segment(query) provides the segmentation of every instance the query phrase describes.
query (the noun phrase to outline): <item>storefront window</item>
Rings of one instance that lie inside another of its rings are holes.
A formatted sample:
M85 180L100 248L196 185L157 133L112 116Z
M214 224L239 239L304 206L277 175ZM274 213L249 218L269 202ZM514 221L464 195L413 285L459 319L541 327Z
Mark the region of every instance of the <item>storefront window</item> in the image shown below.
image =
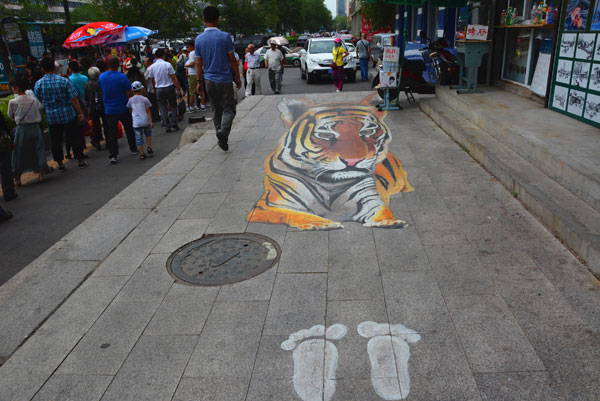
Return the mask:
M445 14L446 12L445 7L439 7L438 11L437 12L437 25L436 34L438 39L443 37L444 35L445 19Z
M508 31L506 35L505 53L503 69L503 78L525 85L529 84L529 69L531 53L532 38L533 30L529 29L514 29Z

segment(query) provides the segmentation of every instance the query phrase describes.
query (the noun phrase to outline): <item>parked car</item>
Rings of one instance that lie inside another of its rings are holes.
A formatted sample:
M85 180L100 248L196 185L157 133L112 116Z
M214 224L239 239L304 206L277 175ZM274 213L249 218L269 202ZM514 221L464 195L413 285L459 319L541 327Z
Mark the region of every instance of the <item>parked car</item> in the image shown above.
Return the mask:
M372 40L370 45L371 49L371 54L370 58L372 63L374 67L377 65L383 54L383 46L391 46L391 38L395 34L387 33L385 34L375 34Z
M297 46L303 47L311 36L312 35L300 35L297 40Z
M286 59L286 65L291 65L297 68L300 64L300 57L299 53L293 51L286 46L282 46L283 52ZM266 52L271 47L264 46L254 50L261 55L261 67L264 67L265 65L264 61Z
M353 40L354 38L352 34L343 34L339 36L344 42L349 43L353 43Z
M267 44L267 40L271 37L276 35L273 34L267 35L253 35L253 36L237 38L234 42L234 47L235 51L241 58L244 56L246 48L250 44L254 44L255 48L258 48Z
M309 84L314 82L317 77L331 75L331 64L333 60L332 50L334 46L334 38L311 38L300 52L300 73L302 79L306 79ZM348 52L351 53L345 58L346 63L344 67L344 73L350 82L354 82L356 78L357 64L357 60L352 52ZM342 46L348 50L347 44L342 42Z

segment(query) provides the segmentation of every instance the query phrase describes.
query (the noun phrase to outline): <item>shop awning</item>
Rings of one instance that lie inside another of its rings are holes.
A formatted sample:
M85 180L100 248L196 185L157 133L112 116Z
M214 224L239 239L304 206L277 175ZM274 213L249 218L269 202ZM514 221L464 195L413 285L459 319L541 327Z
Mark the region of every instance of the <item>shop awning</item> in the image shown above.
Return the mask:
M384 0L384 3L389 4L399 5L412 6L419 7L423 6L426 2L428 0ZM366 0L371 3L375 3L377 1L375 0Z
M430 0L430 4L435 7L458 8L462 8L467 4L468 0ZM384 0L385 4L390 4L421 7L428 1L426 0ZM376 0L367 0L371 3L376 3Z

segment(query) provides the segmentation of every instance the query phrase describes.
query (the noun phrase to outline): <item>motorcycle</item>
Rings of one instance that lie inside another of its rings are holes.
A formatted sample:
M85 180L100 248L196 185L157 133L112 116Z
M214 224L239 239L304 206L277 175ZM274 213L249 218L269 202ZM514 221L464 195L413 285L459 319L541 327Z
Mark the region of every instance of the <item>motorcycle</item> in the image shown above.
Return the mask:
M431 60L431 64L436 78L436 82L442 85L457 85L459 80L460 67L456 56L449 50L450 44L445 38L441 38L435 41L430 42L427 48L421 50L422 54L425 53L423 57L427 57Z

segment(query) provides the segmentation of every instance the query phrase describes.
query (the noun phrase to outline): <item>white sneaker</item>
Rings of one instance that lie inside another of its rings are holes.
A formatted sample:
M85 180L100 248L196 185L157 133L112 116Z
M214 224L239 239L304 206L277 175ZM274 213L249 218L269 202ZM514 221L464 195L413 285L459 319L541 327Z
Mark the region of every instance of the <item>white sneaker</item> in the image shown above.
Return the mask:
M336 92L338 93L342 92L338 89L336 89Z
M110 157L109 163L111 164L115 164L117 163L117 159L116 157L112 157L111 159Z

